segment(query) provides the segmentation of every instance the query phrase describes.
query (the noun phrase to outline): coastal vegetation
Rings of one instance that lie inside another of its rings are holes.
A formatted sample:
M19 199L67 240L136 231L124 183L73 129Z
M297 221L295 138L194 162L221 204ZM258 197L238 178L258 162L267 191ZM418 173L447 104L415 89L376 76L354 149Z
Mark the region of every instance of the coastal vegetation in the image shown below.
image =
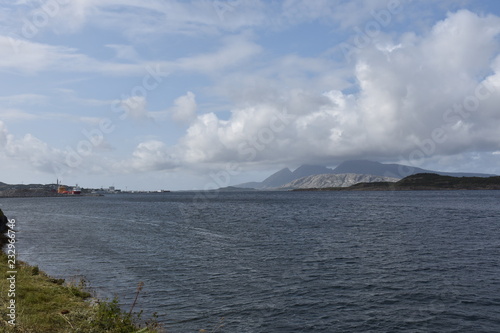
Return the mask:
M84 280L67 282L63 279L56 279L47 275L36 266L31 266L16 259L15 252L15 230L12 230L7 218L0 209L0 248L6 248L6 252L0 250L0 332L15 333L97 333L105 332L114 333L128 333L132 332L143 333L163 332L162 326L154 320L142 321L141 316L142 312L133 313L135 302L143 286L141 281L136 290L135 300L128 312L123 311L120 307L117 299L104 301L93 298L87 288Z
M124 312L120 307L117 299L106 301L97 300L86 290L84 281L68 282L62 279L54 279L43 272L36 266L31 266L22 262L18 262L16 267L15 296L10 293L12 283L6 278L10 275L7 263L8 259L5 253L1 251L0 256L0 312L1 319L0 324L0 332L32 333L94 333L107 332L111 333L148 332L162 332L160 325L153 320L140 324L141 314ZM9 317L9 307L11 300L15 300L15 307L16 311L15 324L11 321L13 317Z

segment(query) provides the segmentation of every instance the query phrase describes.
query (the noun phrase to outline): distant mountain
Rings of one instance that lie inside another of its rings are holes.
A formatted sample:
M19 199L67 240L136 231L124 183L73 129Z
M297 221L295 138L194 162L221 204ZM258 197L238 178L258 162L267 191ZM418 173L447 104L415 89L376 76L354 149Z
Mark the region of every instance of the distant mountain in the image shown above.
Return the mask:
M366 160L352 160L341 163L334 170L323 166L307 165L303 165L292 172L289 168L285 168L273 174L261 182L252 182L236 185L236 187L260 189L271 189L283 187L286 184L302 178L315 175L336 174L352 174L388 177L400 179L410 175L422 173L432 173L446 176L461 177L488 177L496 175L477 173L463 173L443 172L428 170L420 168L398 164L385 164L378 162Z
M360 183L385 182L396 182L400 179L397 178L369 175L349 173L345 174L326 174L312 175L295 180L280 187L284 189L294 189L317 188L342 187L348 187Z
M234 191L232 192L249 191L255 191L255 189L251 188L245 188L230 186L226 187L220 188L217 190L222 191L229 192Z
M496 175L477 173L465 173L443 172L428 170L416 167L414 167L398 164L383 164L383 163L365 160L350 160L342 163L333 170L333 173L340 174L347 173L366 174L399 178L403 178L410 175L421 173L431 173L456 177L487 177L494 176Z
M263 189L267 188L278 187L283 184L293 180L292 172L288 168L284 168L268 177L264 181L260 182L249 182L237 185L235 187L244 188L251 189L249 188L258 189Z
M264 188L262 182L248 182L232 186L235 187L247 189L262 189Z
M293 172L288 168L281 169L281 170L273 174L261 182L251 182L235 185L236 187L245 188L263 189L278 188L288 183L301 178L313 175L322 174L332 173L334 171L323 166L307 165L302 165Z
M314 175L325 174L329 174L333 173L333 170L329 168L323 166L307 165L302 165L293 172L294 179L298 179L309 176Z
M287 168L285 168L273 174L267 178L263 181L262 180L262 185L264 185L264 187L277 187L281 185L294 179L293 173Z

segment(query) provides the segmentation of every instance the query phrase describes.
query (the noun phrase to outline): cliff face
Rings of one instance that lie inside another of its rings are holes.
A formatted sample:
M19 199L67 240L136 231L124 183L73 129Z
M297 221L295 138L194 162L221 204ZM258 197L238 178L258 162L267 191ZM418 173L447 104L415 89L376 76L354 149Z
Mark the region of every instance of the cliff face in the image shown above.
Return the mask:
M295 180L280 187L281 188L295 189L314 188L343 187L348 187L360 183L383 182L396 182L400 179L396 178L379 176L362 174L346 173L348 174L324 174L308 176Z

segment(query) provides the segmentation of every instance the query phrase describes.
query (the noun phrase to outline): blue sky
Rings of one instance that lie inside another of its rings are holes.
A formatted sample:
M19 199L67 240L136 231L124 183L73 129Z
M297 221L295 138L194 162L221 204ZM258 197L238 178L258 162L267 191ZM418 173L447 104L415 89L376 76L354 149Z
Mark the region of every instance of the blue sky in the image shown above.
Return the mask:
M283 167L294 168L306 163L333 166L350 159L369 159L447 171L470 171L500 174L500 4L496 1L365 0L361 1L293 0L274 1L220 0L167 1L151 0L0 0L0 181L10 183L52 183L57 178L70 185L77 183L84 187L114 186L124 189L205 189L262 179Z

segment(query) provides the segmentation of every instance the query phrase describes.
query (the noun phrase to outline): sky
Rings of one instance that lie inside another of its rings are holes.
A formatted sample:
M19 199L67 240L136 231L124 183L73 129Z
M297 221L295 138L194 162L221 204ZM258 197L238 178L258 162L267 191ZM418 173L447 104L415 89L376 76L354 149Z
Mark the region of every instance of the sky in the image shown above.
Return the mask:
M0 0L0 181L13 184L53 183L58 179L65 184L93 188L114 186L124 190L187 190L217 188L265 178L283 167L296 168L304 163L334 167L345 160L360 159L397 163L443 171L500 173L500 1L408 0L229 0Z

